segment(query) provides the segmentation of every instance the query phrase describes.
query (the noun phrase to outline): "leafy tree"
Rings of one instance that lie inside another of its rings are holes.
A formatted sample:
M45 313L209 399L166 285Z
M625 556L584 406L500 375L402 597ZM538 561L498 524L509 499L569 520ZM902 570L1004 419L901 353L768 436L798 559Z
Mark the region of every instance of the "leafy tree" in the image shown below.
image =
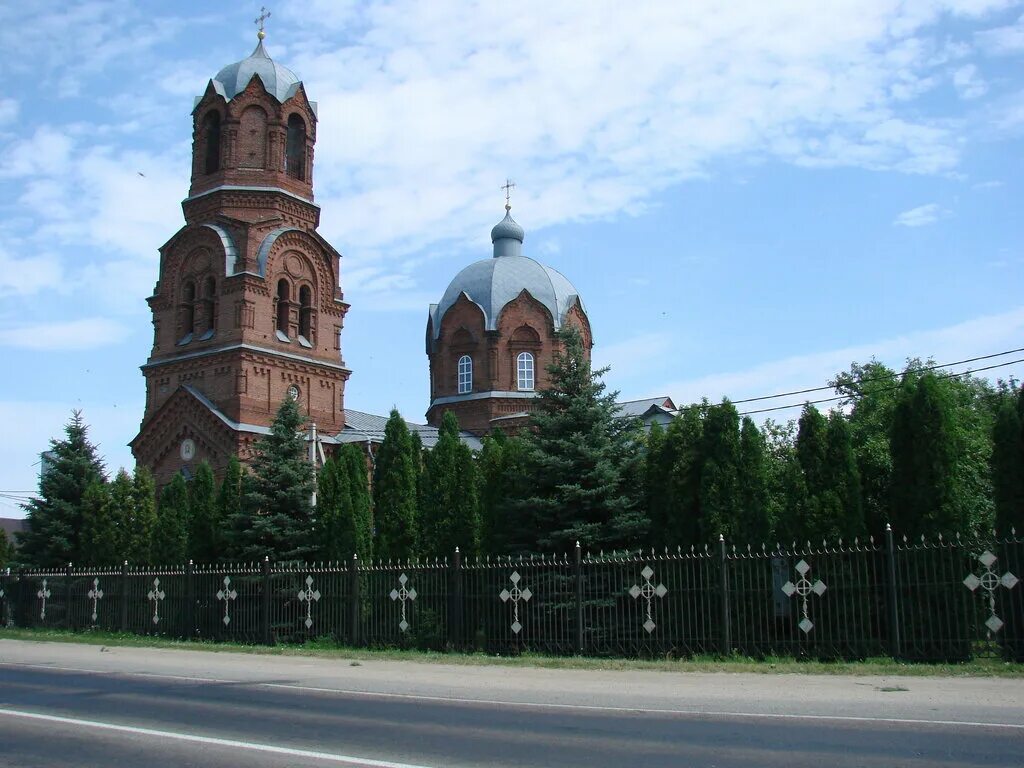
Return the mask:
M464 555L478 555L480 543L480 517L478 483L472 452L461 440L456 416L450 411L444 414L437 444L426 457L422 483L421 529L423 554L429 557L446 557L451 555L457 546Z
M891 492L891 515L895 529L911 537L923 534L930 536L940 533L948 535L964 530L963 520L958 518L954 503L955 453L952 402L935 373L926 373L915 382L911 377L906 378L899 393L893 417L890 440L893 465Z
M373 520L366 455L360 447L354 444L345 444L341 449L338 459L339 464L347 470L352 508L355 547L353 551L358 554L360 560L367 562L371 560L374 554L373 547Z
M484 438L482 448L477 462L481 516L481 552L490 555L505 555L529 551L533 544L533 533L528 526L523 524L517 513L522 512L513 501L525 495L522 489L527 480L524 467L524 443L520 438L507 436L499 429Z
M59 568L70 562L83 562L81 543L83 497L91 484L105 482L103 465L94 446L88 439L88 430L80 411L74 411L71 419L65 427L65 439L50 441L51 462L40 477L38 496L23 506L27 512L25 533L18 533L20 556L26 563L39 568Z
M242 508L244 473L242 466L236 456L230 456L217 496L217 513L224 531L221 541L221 550L217 555L217 560L222 561L235 559L239 556L237 548L241 538L241 533L247 525L248 519L243 517Z
M1009 535L1011 529L1024 532L1024 421L1021 416L1024 411L1024 387L1017 391L1010 390L1001 393L993 430L992 473L997 532L1003 536Z
M200 563L211 563L219 561L223 554L223 530L215 480L212 468L208 462L204 461L199 464L194 476L188 484L189 558Z
M150 556L155 564L166 565L183 563L187 559L189 526L188 515L188 490L184 477L177 472L172 479L162 490L157 511L157 517L150 550Z
M157 526L156 499L155 483L152 474L146 467L138 465L133 473L130 501L124 503L130 510L129 523L122 539L122 556L130 562L138 564L154 562L151 549Z
M278 409L269 434L258 442L250 476L245 484L245 495L242 507L243 518L237 528L241 541L237 553L244 560L262 560L266 555L275 560L307 561L314 555L312 494L314 487L312 465L308 462L303 427L305 419L296 401L286 397Z
M701 480L700 491L700 527L702 538L706 543L724 534L728 540L735 538L739 492L740 433L738 411L727 398L721 404L707 408L703 427Z
M405 422L397 410L393 408L385 428L385 435L377 454L373 490L375 520L377 527L377 538L375 549L381 559L404 560L419 555L419 546L417 524L417 469L418 457L415 453L414 444Z
M738 543L754 544L767 542L772 532L773 522L768 510L768 455L764 437L749 417L743 417L741 424L738 467L738 483L736 517L733 523L732 538Z
M526 451L526 473L530 481L525 497L519 500L519 509L532 511L537 546L541 551L570 552L578 540L584 549L639 546L646 538L648 523L636 485L630 486L640 462L643 438L640 420L617 418L616 393L608 393L601 378L607 369L593 371L577 330L568 327L559 333L561 348L548 368L549 386L539 392L536 411L531 415L531 429L525 433Z

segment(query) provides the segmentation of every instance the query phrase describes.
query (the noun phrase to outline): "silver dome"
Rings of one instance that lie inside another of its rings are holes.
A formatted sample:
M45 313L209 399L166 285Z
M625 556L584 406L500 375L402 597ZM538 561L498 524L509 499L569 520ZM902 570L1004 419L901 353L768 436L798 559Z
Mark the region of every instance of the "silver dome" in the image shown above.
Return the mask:
M550 312L556 330L560 329L570 308L577 303L583 308L582 302L575 288L563 274L530 258L521 256L505 256L478 261L463 269L450 283L439 304L431 306L432 332L434 340L438 338L442 319L463 293L483 310L486 330L496 330L501 311L525 289Z
M289 69L273 61L265 50L261 39L251 56L222 68L213 79L216 90L229 101L244 90L254 75L259 76L266 90L280 102L284 102L296 92L300 83L299 78Z

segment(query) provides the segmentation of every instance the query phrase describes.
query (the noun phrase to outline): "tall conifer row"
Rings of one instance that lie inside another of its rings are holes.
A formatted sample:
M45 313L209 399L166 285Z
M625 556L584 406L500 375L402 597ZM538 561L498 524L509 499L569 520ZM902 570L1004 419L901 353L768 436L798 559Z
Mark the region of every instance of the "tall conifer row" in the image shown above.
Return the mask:
M339 470L347 471L350 496L351 497L355 547L352 553L348 553L345 557L350 557L353 553L358 554L359 559L364 562L369 562L374 556L373 530L374 526L369 487L369 479L367 457L361 448L354 444L342 445L338 458Z
M217 507L224 533L222 540L222 551L218 559L222 561L230 561L240 559L241 534L248 524L248 520L243 515L242 504L245 473L239 460L232 455L229 460L217 494Z
M74 411L71 419L65 427L65 437L61 440L50 440L50 465L40 474L39 495L23 506L27 513L25 532L18 534L20 557L29 565L41 568L54 568L66 566L70 562L83 562L83 551L81 545L83 498L90 485L105 482L104 469L95 447L88 439L88 429L80 411Z
M224 534L217 497L216 483L212 469L208 462L204 461L199 464L195 475L189 483L189 558L198 563L211 563L219 561L223 555L223 544Z
M349 472L343 457L328 459L320 471L318 479L319 483L317 511L318 538L323 557L328 560L336 561L349 560L358 550L357 522Z
M829 538L841 538L847 541L864 536L867 532L864 514L860 476L852 441L852 434L846 417L841 411L834 411L828 416L826 459L826 475L828 491L832 498L833 513L830 521L822 521L819 532L821 536Z
M150 554L154 564L180 565L187 559L189 522L188 521L188 491L186 483L181 473L176 473L168 484L162 490L157 508L157 518L152 541Z
M664 535L665 546L689 548L702 542L701 511L701 476L703 467L704 423L709 404L704 401L683 410L673 420L666 431L664 444L660 459L662 482L665 486L666 497L664 502L667 508L667 529Z
M0 527L0 570L9 567L14 557L14 550L12 542L8 539L6 531Z
M767 543L773 530L774 522L769 515L768 502L768 457L764 437L749 417L743 417L740 430L739 460L736 520L731 538L736 542L759 543Z
M523 523L516 514L521 510L514 501L526 495L522 490L529 482L523 466L524 446L522 439L507 436L499 429L484 438L482 448L476 463L479 488L481 527L481 553L491 555L508 555L532 551L534 533L530 526Z
M120 527L114 519L109 484L97 481L90 484L82 498L82 520L80 565L109 566L117 562L119 551L118 540Z
M418 555L417 475L414 445L405 422L397 410L393 408L385 428L385 436L379 449L376 460L373 492L375 521L377 532L375 548L377 556L382 559L404 560Z
M121 554L129 563L142 564L155 562L152 553L152 545L157 525L156 494L154 478L148 468L137 465L132 479L131 498L131 514L129 526L123 541L123 550Z
M997 532L1000 536L1009 536L1012 530L1024 534L1024 418L1024 386L1016 391L1012 390L1000 392L993 430L992 476Z
M271 427L271 432L257 443L256 454L251 466L252 471L244 484L245 492L240 519L232 527L240 543L236 553L242 560L257 561L269 556L272 560L295 561L309 561L316 553L312 500L315 484L312 465L308 461L304 427L306 420L295 400L286 397L279 408Z
M705 543L715 540L722 534L728 539L735 539L736 527L736 513L739 503L740 428L738 412L728 399L723 399L722 403L708 408L704 422L702 448L701 452L703 461L700 483L700 508L701 534Z
M422 483L421 530L422 542L421 551L425 556L442 558L451 556L457 546L466 556L479 554L480 538L480 517L477 472L471 450L460 440L457 418L452 412L446 412L443 417L437 445L426 457Z
M548 368L548 386L539 392L536 411L531 415L531 429L522 436L526 445L526 472L530 480L524 497L517 502L518 509L534 514L535 548L543 552L571 552L578 540L585 550L642 546L646 541L649 524L635 481L642 456L642 428L638 419L618 418L617 393L608 393L601 379L606 369L592 371L578 331L570 327L559 332L561 348Z

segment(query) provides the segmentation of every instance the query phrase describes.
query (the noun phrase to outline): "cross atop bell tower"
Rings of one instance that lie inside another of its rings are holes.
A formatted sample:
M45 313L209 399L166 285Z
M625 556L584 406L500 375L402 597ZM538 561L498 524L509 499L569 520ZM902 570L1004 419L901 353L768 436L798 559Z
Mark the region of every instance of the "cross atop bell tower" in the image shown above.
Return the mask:
M254 20L254 24L258 25L258 30L257 37L261 42L265 37L264 22L273 14L264 7L261 7L260 11L261 11L260 15Z

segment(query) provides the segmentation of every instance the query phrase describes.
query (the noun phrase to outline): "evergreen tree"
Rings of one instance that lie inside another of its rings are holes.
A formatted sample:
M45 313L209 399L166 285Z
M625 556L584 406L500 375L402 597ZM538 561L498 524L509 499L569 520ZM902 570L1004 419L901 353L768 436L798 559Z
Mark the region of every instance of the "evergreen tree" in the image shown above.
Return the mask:
M964 530L963 520L957 519L954 503L955 451L953 440L953 421L951 403L938 378L932 373L927 373L915 381L908 377L900 390L893 417L890 442L893 465L891 492L891 514L894 528L910 537L924 534L930 537L940 533L948 536Z
M349 490L351 500L355 547L353 551L364 562L369 562L374 555L373 546L373 522L366 455L358 445L348 443L342 447L338 457L339 469L343 467L347 471Z
M188 484L189 558L198 563L215 563L223 557L223 530L217 496L216 484L212 468L206 460L199 464L194 476Z
M742 417L740 434L738 484L736 517L733 524L732 537L738 544L750 544L767 543L773 528L773 522L769 516L768 505L768 457L764 438L750 417Z
M1018 391L1005 391L1001 393L993 430L992 476L996 514L996 529L1000 536L1008 536L1012 529L1024 533L1024 422L1020 416L1024 406L1024 386Z
M721 404L707 409L703 430L700 496L700 528L702 537L705 542L716 540L722 534L728 539L735 539L739 494L740 431L738 411L727 398Z
M218 561L229 561L239 559L239 549L241 542L241 534L249 521L243 517L242 508L244 473L242 466L236 456L230 456L217 496L217 513L224 531L221 541L221 550L217 557Z
M142 564L154 562L151 549L157 526L156 499L155 483L152 475L146 467L137 464L132 480L130 500L124 504L130 510L129 523L122 539L122 557L131 563Z
M268 556L273 560L308 561L315 552L312 500L314 487L313 469L308 460L303 427L305 419L294 399L286 397L277 411L270 434L258 441L251 474L244 485L243 516L239 526L241 545L237 554L243 560L256 561Z
M331 561L348 561L358 549L356 533L356 524L349 472L343 458L328 458L318 475L318 493L317 516L321 553L324 558Z
M71 562L82 562L81 535L82 527L83 497L88 487L94 483L105 482L103 466L95 448L88 439L88 428L85 424L80 411L74 411L71 419L65 427L65 439L50 441L51 460L48 467L41 473L38 498L32 499L23 507L27 512L25 533L18 533L20 558L30 565L39 568L60 568Z
M646 542L648 523L639 490L628 482L635 478L643 443L640 420L617 417L616 393L607 393L601 378L606 369L593 372L578 331L569 327L558 334L562 349L556 353L552 364L548 366L549 386L539 392L536 411L531 415L531 429L523 435L526 443L526 472L530 481L525 497L518 501L518 510L533 511L536 548L543 552L570 552L578 540L585 551L617 547L635 547Z
M122 468L111 483L95 483L88 488L83 500L83 563L100 566L113 566L121 563L125 557L126 545L130 537L134 504L132 479Z
M150 549L150 555L154 565L174 565L183 563L187 559L189 526L188 515L188 490L184 478L180 473L176 473L170 482L162 490L157 511L157 517Z
M418 458L414 453L415 447L405 422L397 410L393 408L385 428L385 435L378 452L376 460L373 493L375 522L377 527L376 554L381 559L406 560L419 554L417 507L417 470Z
M9 567L14 558L14 550L12 545L8 538L5 530L0 527L0 569L5 569Z
M702 541L701 514L701 477L704 464L704 424L709 404L704 401L686 408L672 420L666 432L664 445L661 453L659 474L664 485L667 527L662 540L663 546L690 548Z
M842 538L848 541L866 534L859 472L852 442L851 432L846 418L840 411L833 411L828 418L826 458L826 480L834 514L819 534L829 539Z
M523 524L517 515L517 505L513 502L524 495L522 489L527 480L524 467L524 442L516 437L508 437L499 429L484 438L482 448L477 462L481 518L481 553L491 555L509 555L529 551L533 544L533 533L528 526Z
M467 556L478 554L480 545L480 518L478 484L472 452L460 439L458 421L451 411L444 414L437 444L427 456L422 483L421 529L423 554L428 557L444 558L452 555L456 546Z

